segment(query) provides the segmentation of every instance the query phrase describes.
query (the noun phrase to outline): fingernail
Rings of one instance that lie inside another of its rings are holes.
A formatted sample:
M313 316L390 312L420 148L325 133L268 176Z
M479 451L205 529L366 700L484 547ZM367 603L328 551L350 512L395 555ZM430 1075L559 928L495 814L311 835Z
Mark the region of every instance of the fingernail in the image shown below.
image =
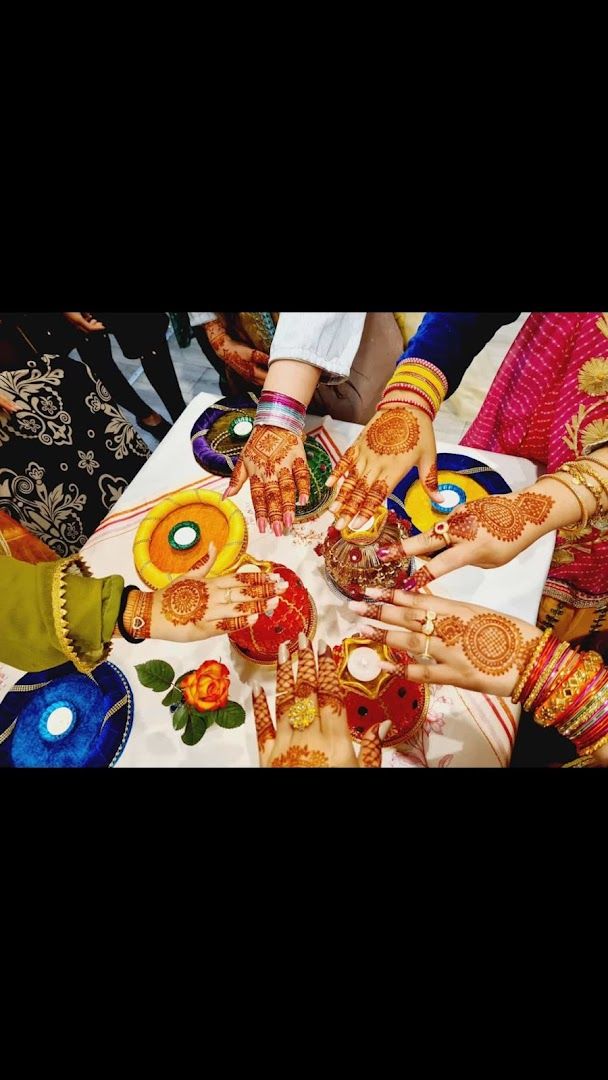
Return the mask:
M222 497L222 499L228 498L232 493L232 489L230 486L223 492Z
M272 525L272 529L274 533L277 537L281 537L283 534L282 523L275 521Z
M309 641L306 635L301 631L298 636L298 646L300 650L304 650L309 646Z
M367 610L367 606L364 602L358 601L348 601L348 608L353 611L359 614L366 614Z
M336 481L332 478L330 477L325 483L325 487L329 488L333 487Z
M389 560L399 556L400 552L396 545L380 545L377 550L377 555L380 560Z
M380 724L378 731L379 736L381 741L384 741L388 734L391 728L392 724L390 720L386 720Z
M259 614L255 614L248 617L248 625L251 626L255 624L258 620L259 616Z
M289 649L287 643L283 643L279 646L278 655L278 662L281 664L285 664L289 659Z
M268 602L264 612L265 616L270 616L275 611L278 606L280 599L279 597L272 597Z
M287 584L281 576L280 574L274 573L269 573L268 577L270 581L282 583Z
M344 528L346 524L346 519L345 519L341 517L335 522L335 527L338 531L342 531Z
M322 639L318 639L317 645L317 649L318 655L322 655L326 652L327 648L327 643Z
M298 504L301 508L302 507L307 505L309 501L309 495L305 494L303 494L299 496Z
M261 686L255 679L252 683L252 693L253 697L258 697L261 691Z
M404 582L401 586L401 590L405 592L413 591L417 591L418 584L413 577Z
M279 583L276 584L275 588L275 592L281 594L287 590L289 586L288 582L281 579Z
M331 504L329 508L330 512L335 513L340 504L338 500L336 500Z
M257 521L257 526L260 533L265 533L267 523L265 518L259 518Z
M443 503L445 500L445 493L437 491L432 493L433 501L439 504Z
M291 512L287 512L284 516L284 522L286 529L290 529L293 524L295 519L295 515Z
M209 541L208 550L207 554L208 558L212 557L217 553L217 549L215 544L213 541Z

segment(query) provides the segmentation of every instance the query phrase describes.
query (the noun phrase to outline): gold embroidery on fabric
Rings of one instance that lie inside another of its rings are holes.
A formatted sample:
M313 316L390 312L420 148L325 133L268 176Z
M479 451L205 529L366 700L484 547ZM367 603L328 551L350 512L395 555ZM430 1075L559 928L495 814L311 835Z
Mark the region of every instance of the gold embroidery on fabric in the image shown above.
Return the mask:
M77 555L72 555L57 562L53 569L51 595L53 620L55 632L62 651L67 658L71 661L79 672L86 674L106 659L110 652L112 647L111 643L104 645L101 656L95 659L79 656L70 635L67 610L66 579L67 574L76 570L80 570L82 576L90 578L92 573L82 558Z

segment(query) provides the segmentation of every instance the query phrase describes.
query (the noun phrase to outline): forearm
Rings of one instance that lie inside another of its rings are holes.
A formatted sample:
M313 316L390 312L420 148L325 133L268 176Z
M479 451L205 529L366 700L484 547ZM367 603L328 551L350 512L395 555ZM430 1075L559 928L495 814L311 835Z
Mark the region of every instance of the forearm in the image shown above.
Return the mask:
M313 396L322 373L320 369L307 363L293 360L277 360L270 368L264 384L264 390L285 394L295 399L307 408Z

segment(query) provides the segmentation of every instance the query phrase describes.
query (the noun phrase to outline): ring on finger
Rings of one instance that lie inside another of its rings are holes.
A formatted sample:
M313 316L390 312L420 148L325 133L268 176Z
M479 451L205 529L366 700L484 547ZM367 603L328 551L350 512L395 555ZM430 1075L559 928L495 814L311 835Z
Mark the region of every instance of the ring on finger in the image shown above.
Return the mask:
M429 609L426 614L426 618L422 627L422 633L427 636L427 646L428 644L428 638L434 634L435 630L435 621L437 617L437 613Z
M425 644L425 648L423 653L419 657L420 663L434 663L434 659L431 655L429 650L430 642L430 636L427 636Z
M312 725L317 718L317 709L313 700L310 697L297 699L289 708L286 713L286 717L292 728L297 731L305 730Z
M432 534L445 543L446 547L452 546L453 542L450 535L448 522L439 521L434 524L432 530Z

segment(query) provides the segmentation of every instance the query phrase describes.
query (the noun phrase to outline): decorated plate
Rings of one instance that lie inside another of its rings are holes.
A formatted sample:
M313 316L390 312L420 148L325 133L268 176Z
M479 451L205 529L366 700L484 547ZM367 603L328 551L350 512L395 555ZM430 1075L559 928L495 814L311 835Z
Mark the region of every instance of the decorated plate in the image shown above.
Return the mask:
M502 476L489 466L465 454L439 453L437 458L439 486L446 494L450 511L464 504L489 495L510 493L511 489ZM399 517L407 519L412 523L412 535L430 530L436 522L444 519L446 512L435 509L419 480L417 468L413 468L399 483L387 500L387 505L395 511Z
M133 719L133 696L130 685L122 671L111 662L103 662L88 675L78 673L71 663L23 676L0 704L0 766L30 768L102 768L114 766L123 751L130 733Z
M234 502L223 498L219 493L200 489L196 491L177 492L158 503L141 522L134 541L133 550L136 569L142 580L153 589L164 588L177 577L199 566L207 553L210 541L214 541L218 555L209 577L224 575L234 566L247 544L247 528L243 515Z

